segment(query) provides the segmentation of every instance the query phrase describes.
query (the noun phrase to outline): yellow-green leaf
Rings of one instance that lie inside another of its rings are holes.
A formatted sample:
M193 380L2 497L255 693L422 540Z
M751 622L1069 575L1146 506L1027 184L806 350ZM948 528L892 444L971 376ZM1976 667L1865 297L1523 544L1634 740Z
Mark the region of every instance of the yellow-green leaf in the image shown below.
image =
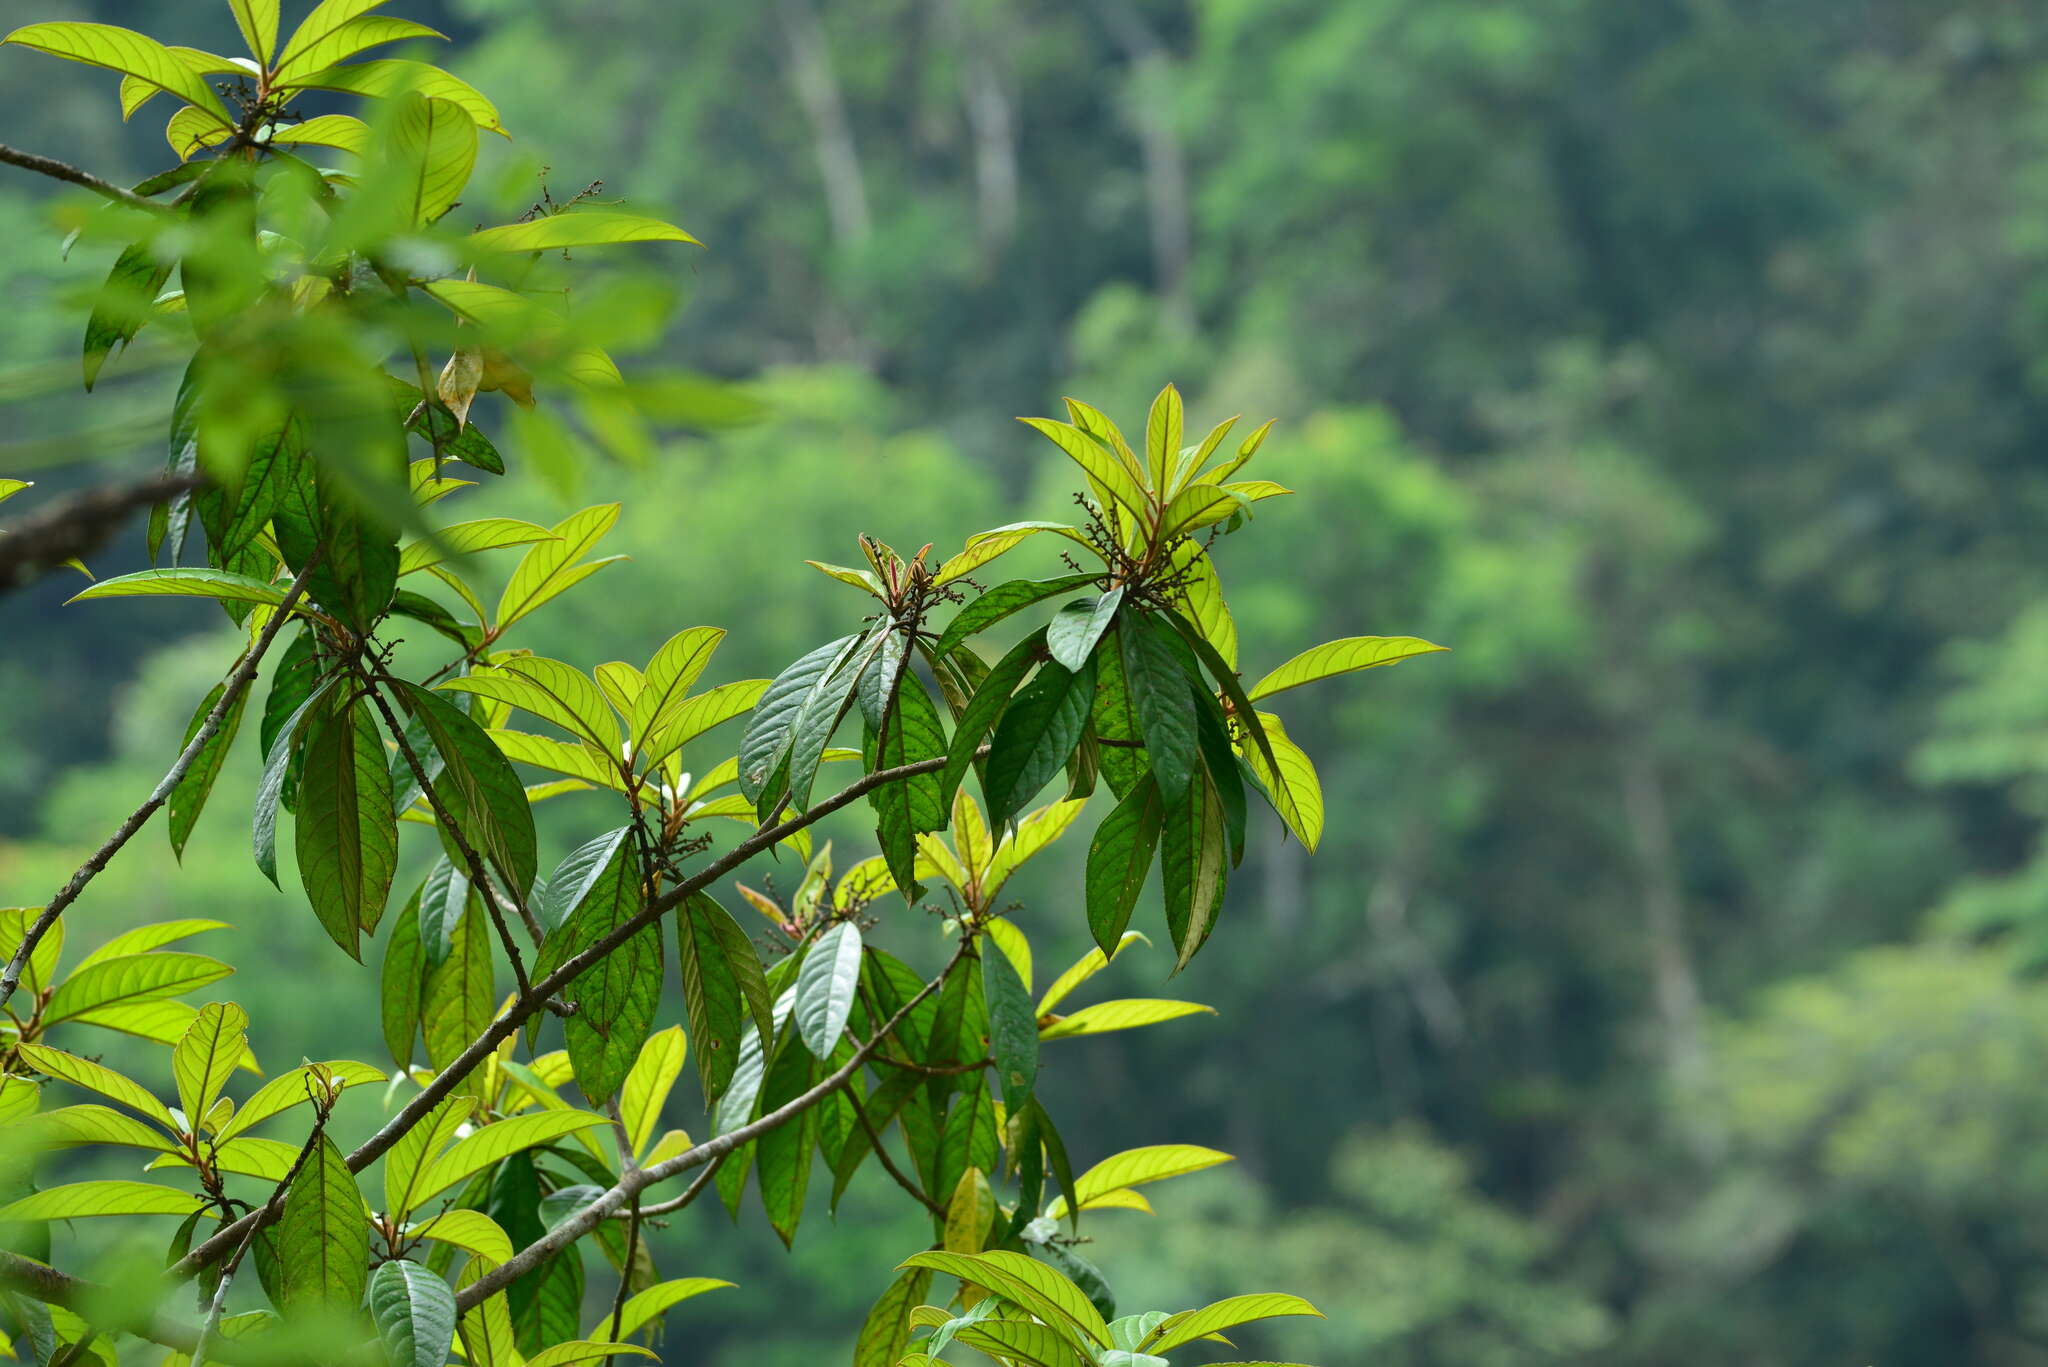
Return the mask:
M1138 1028L1194 1014L1216 1014L1213 1008L1197 1003L1163 999L1120 999L1091 1005L1040 1029L1040 1038L1045 1040Z
M510 1117L479 1128L453 1146L429 1166L415 1190L415 1199L431 1196L514 1153L606 1122L603 1116L585 1112L551 1110Z
M1098 948L1092 948L1057 978L1037 1004L1036 1013L1042 1017L1052 1010L1078 987L1106 967L1113 956L1107 956ZM1141 932L1125 931L1119 940L1115 952L1119 954L1134 941L1150 943Z
M536 544L526 554L508 582L498 606L498 626L502 630L568 589L599 567L617 558L578 564L616 522L621 505L614 503L586 508L563 520L552 529L557 539Z
M272 144L297 145L311 144L335 148L360 156L368 155L373 141L373 131L367 123L350 115L326 114L313 117L298 125L280 126L272 130L269 140ZM432 462L422 462L430 468Z
M1260 711L1257 716L1263 727L1279 771L1276 777L1255 745L1240 742L1240 754L1272 801L1276 811L1308 852L1315 852L1324 828L1325 808L1319 778L1310 757L1290 739L1278 718Z
M44 1221L64 1219L157 1214L187 1215L206 1208L207 1202L197 1195L152 1184L125 1180L106 1180L75 1183L32 1194L0 1208L0 1221Z
M1308 1316L1323 1318L1322 1313L1302 1297L1281 1293L1261 1293L1231 1297L1199 1309L1173 1316L1160 1324L1140 1346L1140 1351L1161 1356L1180 1346L1239 1324L1280 1316Z
M445 40L446 35L423 24L401 18L379 15L360 15L331 30L326 36L295 51L289 59L279 64L280 73L309 72L330 67L374 46L415 39Z
M229 5L239 29L254 59L259 63L268 64L275 49L280 17L279 0L229 0Z
M232 128L233 124L222 104L188 62L156 40L122 27L93 23L63 21L32 24L12 31L1 43L13 43L73 61L121 72L156 86L188 102L220 126Z
M686 1278L666 1281L636 1293L625 1302L619 1317L619 1338L628 1337L654 1320L675 1304L710 1290L734 1287L734 1283L713 1278ZM608 1314L601 1323L600 1332L608 1336L611 1318Z
M686 1060L687 1042L682 1027L674 1026L651 1035L643 1044L634 1065L622 1086L619 1100L621 1116L629 1145L635 1157L643 1155L659 1120L661 1111Z
M459 107L480 127L505 135L496 107L478 91L452 74L427 64L399 59L377 59L354 64L334 65L303 74L295 74L278 85L281 90L319 89L383 99L411 92L426 98L445 100Z
M1448 649L1419 638L1403 636L1387 637L1364 636L1332 641L1303 652L1268 674L1247 692L1247 697L1255 701L1282 691L1336 675L1393 664L1416 656L1444 651Z
M144 570L101 581L73 596L69 601L128 596L198 596L229 602L280 604L284 597L283 589L253 577L224 570L195 566Z
M172 1068L183 1111L196 1124L200 1117L207 1115L243 1052L248 1015L234 1003L211 1003L203 1006L172 1053Z
M484 229L469 235L464 244L472 250L486 253L542 251L640 242L673 241L702 245L693 236L676 226L642 215L607 211L574 211L545 216L525 222Z
M451 1245L498 1263L507 1262L513 1255L514 1250L509 1236L492 1218L480 1211L455 1209L407 1227L406 1238L424 1237Z
M432 538L414 542L402 549L398 574L404 576L440 563L449 557L558 539L554 531L520 519L493 517L457 523L436 530Z

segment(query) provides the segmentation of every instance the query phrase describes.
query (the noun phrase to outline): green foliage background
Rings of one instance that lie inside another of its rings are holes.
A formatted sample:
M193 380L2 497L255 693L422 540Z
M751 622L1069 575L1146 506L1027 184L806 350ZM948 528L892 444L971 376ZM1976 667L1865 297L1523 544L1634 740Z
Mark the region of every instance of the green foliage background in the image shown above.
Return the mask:
M2048 946L2044 409L2048 18L1992 0L1692 4L1674 0L1117 0L1050 6L995 0L675 6L663 0L459 0L410 10L458 39L453 65L495 95L518 142L492 151L515 198L542 163L557 194L605 174L606 191L665 206L709 245L670 281L687 307L645 356L744 380L766 416L730 431L670 436L643 462L563 490L526 462L490 510L540 518L618 492L613 588L534 624L532 646L570 659L638 658L683 624L730 625L721 668L765 676L828 631L844 600L801 559L851 560L851 527L901 546L1069 509L1041 442L1007 420L1080 392L1124 414L1173 377L1202 421L1280 411L1269 468L1303 496L1260 505L1261 534L1224 548L1249 658L1280 658L1301 640L1396 630L1456 644L1458 653L1281 714L1321 764L1334 825L1312 864L1265 818L1231 894L1238 941L1175 988L1223 1013L1098 1043L1064 1101L1077 1151L1173 1136L1240 1155L1107 1234L1092 1253L1143 1302L1200 1302L1261 1266L1331 1314L1286 1341L1324 1364L2048 1362L2040 1071L2048 1005L2034 979ZM117 603L60 610L71 585L51 580L0 601L0 885L50 889L157 776L231 645L208 606L176 615ZM235 923L235 988L275 1061L376 1053L375 1029L315 925L249 870L239 822L259 763L244 736L176 878L162 843L145 838L92 888L79 919L107 927L199 914ZM57 489L153 461L170 373L135 355L85 404L73 396L77 298L107 263L43 250L37 184L0 184L4 471ZM805 1228L793 1256L698 1209L660 1235L665 1266L741 1282L677 1315L668 1361L793 1364L838 1355L877 1289L872 1248L906 1243L856 1192L835 1224ZM167 162L153 125L109 140L110 82L55 78L31 53L0 51L0 124L8 140L113 173ZM79 0L38 11L212 40L213 7ZM1020 901L1080 885L1077 851L1019 876ZM1169 967L1159 951L1120 962L1116 986L1145 996ZM839 112L804 103L824 54Z

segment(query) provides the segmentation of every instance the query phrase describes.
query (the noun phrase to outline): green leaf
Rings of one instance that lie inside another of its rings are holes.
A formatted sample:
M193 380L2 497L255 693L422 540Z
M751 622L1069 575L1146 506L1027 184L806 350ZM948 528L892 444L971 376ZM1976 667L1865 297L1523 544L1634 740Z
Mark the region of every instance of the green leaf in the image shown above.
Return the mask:
M638 1056L621 1089L620 1112L630 1154L643 1157L653 1138L662 1110L686 1059L688 1045L682 1026L674 1026L650 1036L642 1046Z
M87 1103L26 1115L8 1122L21 1127L10 1136L10 1141L18 1135L24 1144L33 1147L67 1147L86 1144L113 1144L164 1153L174 1152L176 1147L163 1133L123 1113L104 1106ZM29 1105L34 1105L34 1087L15 1079L7 1087L8 1092L26 1097Z
M1013 832L998 844L981 877L984 897L992 897L1022 864L1049 847L1063 835L1086 805L1086 798L1070 798L1041 808L1022 819Z
M718 1279L701 1277L668 1280L638 1292L626 1300L619 1313L617 1338L625 1339L655 1321L671 1307L695 1296L711 1290L732 1288L734 1283ZM600 1325L600 1332L605 1339L611 1338L611 1316L606 1315Z
M397 97L388 127L385 172L391 179L383 183L397 190L399 220L408 227L432 224L461 197L477 158L478 128L470 113L455 101L409 93Z
M598 1359L623 1355L635 1355L650 1358L657 1357L653 1352L638 1345L584 1340L578 1340L551 1345L526 1360L526 1367L578 1367Z
M915 839L919 834L943 829L947 823L947 803L941 798L942 780L939 773L923 773L892 781L869 791L868 802L877 815L879 840L893 878L908 896L916 896ZM947 755L946 737L938 712L922 682L906 669L897 685L894 699L883 717L880 735L873 737L870 771L894 768Z
M172 1052L172 1067L183 1111L195 1125L210 1112L214 1102L243 1054L248 1017L240 1007L231 1003L213 1003L202 1007L188 1030Z
M369 1247L369 1229L365 1204L340 1149L323 1133L289 1188L275 1238L283 1277L281 1309L288 1313L312 1311L351 1314L362 1301Z
M132 1080L102 1064L41 1045L23 1043L16 1046L21 1059L38 1072L99 1093L141 1112L168 1128L179 1128L167 1108L153 1095Z
M498 628L503 630L619 557L587 562L583 560L616 522L620 505L613 503L584 509L559 522L552 530L557 539L536 544L527 552L507 583L498 607Z
M1053 659L1070 670L1079 670L1094 651L1097 644L1115 616L1124 596L1124 586L1120 584L1091 602L1083 601L1072 603L1061 609L1047 629L1046 644Z
M304 751L295 834L298 870L310 903L330 938L353 958L360 960L360 933L373 930L381 919L397 863L397 833L387 753L371 709L359 700L349 700L340 711L315 713Z
M238 730L247 702L248 692L245 688L237 694L213 736L202 747L168 799L168 831L174 854L179 858L202 811ZM201 702L188 725L184 741L188 746L224 693L224 685L216 685Z
M797 724L813 691L839 666L863 638L856 635L843 637L812 650L782 671L761 695L741 739L738 752L740 789L749 802L759 803L790 752ZM847 680L847 697L851 695L852 680Z
M1096 585L1103 576L1090 574L1076 574L1048 580L1017 580L998 585L966 605L953 619L932 649L933 656L943 658L957 645L1015 612L1082 587Z
M1196 1310L1173 1316L1162 1323L1142 1346L1149 1353L1160 1354L1236 1325L1279 1316L1309 1316L1323 1318L1322 1313L1301 1297L1280 1293L1263 1293L1231 1297Z
M75 22L46 22L17 28L0 43L14 43L73 61L122 72L186 100L212 122L228 129L234 126L224 107L189 63L156 40L124 28L104 24Z
M278 64L281 74L316 71L342 62L374 46L415 39L445 39L445 35L425 25L408 20L379 15L360 15L341 24L320 40L310 43L293 54L289 61Z
M647 741L684 705L691 687L696 683L726 634L721 628L693 626L677 633L652 654L643 678L643 686L630 711L630 734L637 750L645 747Z
M1148 415L1146 442L1147 467L1151 488L1163 497L1169 491L1176 469L1183 433L1183 400L1176 387L1169 382L1157 395Z
M1185 967L1209 935L1221 904L1227 852L1222 803L1204 768L1177 799L1163 799L1160 855L1167 927L1177 951L1176 972Z
M173 262L158 259L153 242L145 241L128 245L117 259L99 293L86 327L83 348L84 387L90 391L105 360L115 348L127 345L152 316L154 302L171 272Z
M1110 1341L1106 1322L1081 1290L1064 1276L1020 1253L996 1250L973 1255L931 1250L914 1256L899 1266L928 1268L957 1277L965 1283L985 1286L1064 1332L1078 1345L1085 1338L1106 1347Z
M1254 701L1305 684L1347 673L1389 665L1421 655L1446 651L1446 648L1415 637L1400 636L1390 637L1362 636L1332 641L1305 651L1269 673L1247 692L1247 697Z
M414 1044L419 1036L426 966L419 925L419 894L416 890L394 925L386 947L380 978L380 1022L385 1042L394 1062L403 1070L411 1064Z
M792 1244L804 1207L819 1121L818 1109L810 1108L794 1119L764 1133L757 1142L758 1183L763 1206L771 1226L787 1247ZM769 1068L761 1092L761 1109L764 1114L795 1098L816 1082L822 1065L806 1051L783 1047Z
M405 547L401 554L399 572L401 577L440 563L451 556L464 556L487 550L532 544L556 539L556 532L532 523L505 517L491 517L457 523L436 529L431 539L415 542Z
M1037 418L1019 418L1021 422L1046 436L1062 449L1086 474L1092 489L1121 506L1142 524L1147 511L1147 497L1131 470L1114 454L1081 428L1054 420Z
M1006 1114L1017 1115L1032 1097L1038 1070L1039 1040L1036 1016L1027 987L1007 953L984 951L980 954L989 1021L990 1051L996 1065L996 1079L1001 1092Z
M1163 808L1156 786L1147 774L1131 789L1098 827L1090 845L1085 878L1087 916L1091 932L1102 955L1112 957L1121 944L1133 910L1147 877L1162 826Z
M547 1110L517 1115L486 1124L458 1142L429 1166L413 1191L415 1204L497 1163L512 1154L606 1123L605 1116L570 1110Z
M65 1219L158 1214L188 1215L206 1208L208 1203L197 1195L151 1184L124 1180L103 1180L69 1184L34 1193L0 1208L0 1222L47 1221Z
M659 921L637 932L574 979L562 990L578 1007L564 1024L565 1040L578 1086L594 1106L607 1101L624 1082L651 1028L663 981L664 959ZM632 919L645 905L638 846L626 830L611 845L611 853L591 880L559 929L549 935L535 973L545 975Z
M375 134L370 126L361 120L347 115L325 114L313 117L300 124L274 127L268 139L270 143L291 146L310 144L335 148L360 156L370 155Z
M962 1327L955 1336L955 1342L1027 1367L1082 1367L1082 1360L1068 1341L1049 1325L1020 1320L990 1319L974 1325Z
M1197 754L1196 715L1188 677L1163 634L1167 629L1135 613L1122 619L1118 632L1125 682L1161 798L1169 804L1178 801L1186 790Z
M683 989L691 1039L707 1102L718 1102L732 1080L739 1058L745 1024L751 1016L761 1034L772 1032L771 1005L760 963L747 936L722 906L705 894L696 893L686 902L677 926Z
M911 1311L922 1302L928 1291L932 1274L928 1269L918 1268L905 1271L894 1280L872 1307L857 1338L854 1354L854 1367L895 1367L909 1341Z
M278 1114L314 1099L319 1076L338 1091L351 1087L372 1085L386 1081L385 1073L368 1065L348 1060L331 1060L294 1069L267 1082L238 1107L227 1123L219 1128L216 1139L224 1143Z
M321 701L334 691L335 683L331 680L307 696L281 725L267 747L265 767L260 779L252 819L252 841L254 857L260 871L277 886L275 843L276 815L294 756L293 743L301 727ZM266 716L265 729L271 724Z
M507 1232L483 1211L455 1208L405 1228L407 1237L429 1238L477 1254L495 1264L501 1264L511 1259L515 1251Z
M494 1010L492 932L486 914L473 897L454 929L446 957L437 964L429 962L422 991L421 1019L428 1060L437 1071L451 1065L473 1039L489 1026Z
M444 765L433 788L474 851L498 871L510 896L524 900L536 873L537 846L531 809L521 783L502 752L472 720L443 697L409 682L397 681L392 689L408 712L423 724Z
M66 601L133 596L188 596L209 598L224 602L282 604L285 592L283 588L245 575L215 568L195 567L174 567L140 571L99 581Z
M402 1222L440 1188L427 1188L424 1183L433 1160L468 1121L474 1105L473 1099L457 1094L442 1101L417 1125L400 1136L385 1157L383 1175L386 1216ZM509 1230L512 1223L494 1211L492 1217Z
M331 65L313 72L295 72L276 86L278 90L318 89L384 99L408 93L451 102L466 113L479 127L506 135L495 106L475 88L444 70L420 62L398 59L378 59L347 65Z
M946 768L941 772L938 794L942 808L950 811L961 783L974 761L980 746L1011 702L1018 684L1040 660L1046 633L1039 629L1018 643L991 669L977 687L957 722Z
M445 1367L453 1342L458 1314L454 1293L443 1279L425 1267L401 1258L382 1263L369 1281L368 1298L370 1311L386 1350L391 1367Z
M1135 1187L1188 1174L1232 1161L1232 1155L1197 1145L1172 1144L1150 1146L1124 1151L1091 1167L1075 1181L1075 1193L1083 1206L1099 1195L1122 1188Z
M474 232L461 245L480 253L533 252L640 242L672 241L703 245L680 228L650 217L612 211L570 211Z
M1077 672L1048 661L1014 697L997 723L986 768L985 788L991 826L1000 828L1013 819L1068 761L1086 726L1096 687L1093 657Z
M1214 1008L1197 1003L1162 999L1120 999L1093 1004L1060 1019L1041 1030L1040 1038L1047 1040L1138 1028L1195 1014L1216 1014Z
M275 49L279 23L279 0L229 0L229 7L252 56L259 65L268 65Z
M1325 809L1319 777L1309 756L1291 740L1278 718L1261 712L1258 716L1279 766L1277 775L1268 769L1261 754L1247 746L1239 751L1277 814L1310 853L1315 852L1324 829Z
M795 1017L803 1043L818 1059L830 1058L844 1032L855 997L862 963L862 939L858 926L848 920L832 927L817 938L805 955L796 979Z
M161 952L113 957L80 969L57 987L42 1016L46 1026L92 1011L124 1003L175 997L215 982L234 972L231 966L209 957L191 954Z
M762 698L770 685L769 680L744 680L722 685L685 701L655 725L637 756L646 765L662 760L685 744L715 727L749 712Z
M387 0L320 0L278 52L276 66L281 70L293 64L295 58L327 40L361 15L384 4Z

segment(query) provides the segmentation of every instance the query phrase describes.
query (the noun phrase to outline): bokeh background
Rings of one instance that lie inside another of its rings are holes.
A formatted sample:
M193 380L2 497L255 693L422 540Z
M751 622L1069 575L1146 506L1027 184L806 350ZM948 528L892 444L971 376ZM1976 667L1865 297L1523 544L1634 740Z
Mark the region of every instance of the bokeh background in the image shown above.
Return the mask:
M583 663L644 656L683 625L730 626L719 678L765 675L860 611L803 559L851 560L855 531L947 551L978 526L1069 512L1065 462L1012 420L1076 393L1127 419L1168 378L1190 395L1191 421L1279 416L1261 471L1299 490L1218 551L1254 673L1332 635L1419 633L1457 651L1283 698L1287 727L1319 759L1332 819L1314 860L1260 823L1214 950L1168 988L1164 952L1128 956L1115 985L1213 1002L1221 1015L1068 1046L1049 1084L1078 1160L1169 1138L1231 1150L1235 1165L1157 1189L1157 1216L1106 1215L1089 1250L1131 1306L1190 1304L1257 1285L1305 1292L1331 1317L1247 1339L1254 1351L1341 1367L2048 1363L2048 567L2048 10L1995 0L407 0L455 41L447 63L495 97L518 141L491 154L513 199L586 185L661 206L708 244L661 258L678 317L633 359L736 381L758 420L717 431L668 426L647 458L539 475L507 432L516 474L474 505L546 520L593 500L624 501L608 585L536 620L528 644ZM158 776L235 645L216 610L61 603L76 585L51 579L0 601L0 902L37 903ZM168 915L216 915L266 1062L380 1055L371 986L249 862L245 815L259 762L245 734L179 871L148 831L70 915L74 944ZM172 369L144 344L83 402L74 387L81 288L106 270L105 248L59 257L44 183L0 174L0 469L52 493L155 466ZM673 1315L665 1360L721 1367L837 1362L892 1263L923 1240L887 1187L856 1187L834 1222L815 1209L787 1255L761 1224L698 1209L657 1236L663 1270L741 1282ZM0 49L0 139L132 179L169 163L151 114L117 126L112 76ZM92 18L229 51L226 7L186 0L6 0L5 19ZM1044 964L1082 950L1077 851L1017 883ZM595 797L552 805L553 855L608 821ZM140 526L96 570L135 564Z

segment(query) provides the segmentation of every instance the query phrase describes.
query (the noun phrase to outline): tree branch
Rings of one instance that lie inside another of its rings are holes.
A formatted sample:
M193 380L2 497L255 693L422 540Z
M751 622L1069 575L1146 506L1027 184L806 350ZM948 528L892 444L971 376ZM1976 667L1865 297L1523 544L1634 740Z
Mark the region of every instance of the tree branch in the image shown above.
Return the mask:
M0 163L6 163L90 190L108 199L125 206L156 214L168 213L166 207L69 164L0 144Z
M364 1170L418 1124L506 1039L568 984L671 909L778 842L887 783L941 770L948 760L940 756L866 774L836 794L775 825L762 828L646 906L545 977L537 981L388 1122L347 1157L351 1172ZM249 1222L269 1223L278 1216L282 1203L275 1200L214 1233L168 1271L167 1276L180 1281L229 1252L246 1231ZM664 1164L666 1177L715 1155L704 1155L680 1168ZM670 1161L671 1165L699 1152L695 1149Z
M202 487L207 481L201 475L159 475L136 483L87 490L9 528L5 539L0 541L0 593L9 592L68 562L99 551L133 511L169 500Z
M857 1121L868 1139L880 1165L895 1182L941 1220L946 1219L947 1211L919 1186L900 1170L886 1150L882 1137L866 1113L857 1096L849 1092L848 1097Z
M202 751L219 731L227 714L254 677L262 659L303 594L321 555L317 549L253 644L224 683L222 695L152 793L97 850L92 853L32 923L0 979L0 1007L4 1007L14 992L32 954L58 917L158 809L163 806Z
M73 1277L15 1253L0 1250L0 1286L47 1304L57 1305L81 1314L94 1314L119 1303L119 1294L104 1286ZM132 1315L116 1324L114 1328L188 1355L199 1346L199 1333L192 1327L160 1315ZM216 1359L235 1363L255 1360L247 1353L236 1351L231 1341L222 1341L207 1348Z
M626 1172L615 1186L457 1294L458 1309L466 1311L584 1235L634 1199L645 1187L720 1157L810 1109L846 1085L877 1048L912 1011L941 986L966 955L973 937L965 936L943 970L908 1001L838 1069L811 1088L758 1119L717 1136L659 1164Z

